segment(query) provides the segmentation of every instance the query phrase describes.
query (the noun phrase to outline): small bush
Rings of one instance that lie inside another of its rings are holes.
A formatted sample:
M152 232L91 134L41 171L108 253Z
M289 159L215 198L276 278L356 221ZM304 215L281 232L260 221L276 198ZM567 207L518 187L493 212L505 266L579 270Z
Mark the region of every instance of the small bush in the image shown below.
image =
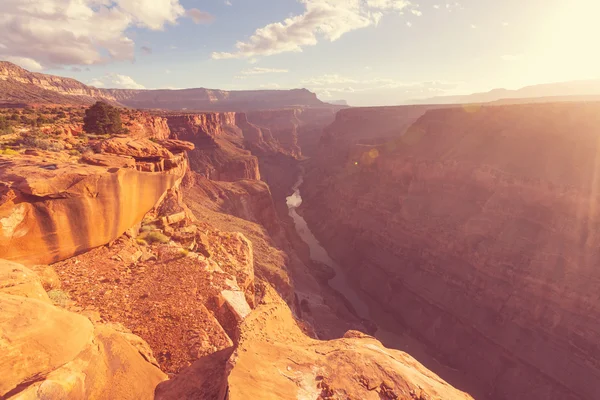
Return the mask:
M53 303L54 304L61 307L66 307L71 300L69 294L61 290L55 289L48 291L47 293L50 299Z
M143 225L140 229L141 232L147 232L156 230L158 228L155 225L151 224L147 225Z
M159 243L165 244L169 242L170 241L169 237L160 232L156 231L153 231L149 232L145 232L140 235L139 238L144 240L148 243L150 244Z
M61 143L37 136L31 135L27 135L22 138L21 141L22 144L27 147L50 151L57 152L64 150L64 145Z
M0 154L5 155L18 155L19 153L19 152L13 149L7 148L5 149L0 149Z
M145 242L147 241L141 238L137 238L136 241L137 244L143 246L147 246L148 244L148 242Z

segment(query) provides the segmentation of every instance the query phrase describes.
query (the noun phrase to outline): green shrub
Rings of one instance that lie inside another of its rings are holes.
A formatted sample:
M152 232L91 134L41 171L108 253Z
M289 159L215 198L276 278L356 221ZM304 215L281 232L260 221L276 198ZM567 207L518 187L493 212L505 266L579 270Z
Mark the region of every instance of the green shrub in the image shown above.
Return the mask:
M155 225L151 224L147 225L143 225L140 229L141 232L147 232L152 231L157 229L157 227Z
M33 135L28 135L21 138L21 143L26 147L34 148L42 150L57 152L64 150L64 145L61 143L52 141L52 140L44 138L39 136Z
M169 237L160 232L156 231L153 231L149 232L143 232L138 238L143 240L150 244L159 243L165 244L169 242L170 241Z
M84 124L83 128L85 132L99 134L118 134L123 132L121 116L119 109L101 101L98 101L85 111L85 117L83 118Z

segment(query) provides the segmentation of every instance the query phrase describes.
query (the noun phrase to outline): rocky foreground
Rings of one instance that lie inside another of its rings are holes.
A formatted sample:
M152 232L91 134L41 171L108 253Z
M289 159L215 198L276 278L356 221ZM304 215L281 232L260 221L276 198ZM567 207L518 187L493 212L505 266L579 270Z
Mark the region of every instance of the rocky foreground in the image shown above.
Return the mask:
M311 160L303 187L303 214L319 238L376 310L384 313L384 321L426 344L429 353L448 367L465 373L460 381L451 381L481 399L596 399L600 390L600 274L599 231L599 170L600 103L556 104L485 107L473 106L430 110L416 117L414 107L342 110L323 136L319 155ZM413 119L407 130L396 136L389 128ZM386 140L368 142L375 137Z
M83 399L301 399L470 399L403 352L386 348L377 340L355 330L363 326L309 269L301 255L296 254L279 220L268 186L259 180L261 162L268 176L279 183L275 162L300 157L294 146L297 122L294 118L277 130L274 125L262 127L247 121L244 115L207 113L194 115L132 117L130 127L137 127L129 136L81 139L73 130L52 138L50 150L22 149L18 138L7 140L9 152L0 156L0 362L0 397L10 399L62 398ZM55 149L85 141L90 146L84 152L66 152Z

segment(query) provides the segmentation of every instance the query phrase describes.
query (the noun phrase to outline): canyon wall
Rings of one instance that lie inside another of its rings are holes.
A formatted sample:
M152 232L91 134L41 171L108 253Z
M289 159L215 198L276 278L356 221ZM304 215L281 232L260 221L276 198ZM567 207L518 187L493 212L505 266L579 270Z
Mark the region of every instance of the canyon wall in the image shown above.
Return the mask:
M342 110L324 135L318 157L312 160L303 187L303 214L321 241L375 308L392 315L398 327L426 345L431 353L444 364L465 373L466 381L459 386L482 399L595 399L600 389L600 269L599 234L600 134L600 104L596 103L557 104L456 108L429 110L406 130L404 109Z
M245 149L243 132L236 125L236 113L230 112L223 113L212 113L173 115L166 116L172 138L189 141L195 144L195 150L189 153L190 165L191 169L210 179L225 181L232 181L244 179L260 179L260 175L257 158L251 154L250 150Z

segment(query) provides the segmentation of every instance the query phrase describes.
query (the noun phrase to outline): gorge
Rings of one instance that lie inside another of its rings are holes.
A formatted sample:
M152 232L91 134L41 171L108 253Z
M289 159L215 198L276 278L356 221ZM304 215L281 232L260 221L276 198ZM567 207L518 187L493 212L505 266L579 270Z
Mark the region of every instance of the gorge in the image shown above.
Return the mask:
M599 199L600 103L591 102L343 108L311 103L312 93L247 93L219 104L212 111L121 109L126 134L96 135L83 132L78 103L83 95L88 101L99 94L75 81L68 95L63 81L11 69L3 81L36 86L29 94L47 90L77 101L73 108L47 109L36 105L8 110L5 114L51 121L31 133L24 123L0 138L0 370L0 397L10 399L60 398L137 399L463 399L506 400L510 399L593 400L600 389ZM145 102L148 92L126 94Z

